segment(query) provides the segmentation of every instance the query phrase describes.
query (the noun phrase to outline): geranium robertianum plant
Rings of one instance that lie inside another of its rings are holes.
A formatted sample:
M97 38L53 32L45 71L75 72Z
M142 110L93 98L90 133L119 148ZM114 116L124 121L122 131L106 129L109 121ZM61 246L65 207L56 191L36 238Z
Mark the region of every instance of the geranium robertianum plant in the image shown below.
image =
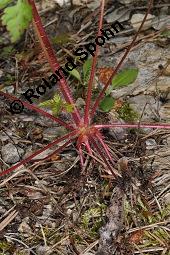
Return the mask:
M92 63L89 81L88 81L86 102L84 110L84 116L82 116L77 108L69 86L64 76L59 82L59 89L66 103L73 106L71 113L72 121L71 123L67 123L59 118L52 115L37 107L26 102L22 102L24 106L41 114L51 119L66 128L69 132L65 135L53 141L43 148L37 151L30 156L4 171L0 173L1 177L13 171L24 164L29 162L42 152L59 143L65 141L65 143L44 159L50 158L53 153L58 153L74 141L76 141L77 149L79 153L81 165L82 167L84 164L84 159L83 148L87 149L87 153L93 157L93 151L95 150L98 155L102 160L105 167L115 178L120 175L114 168L115 161L111 154L103 136L101 132L103 128L123 127L124 128L157 128L170 129L170 125L157 123L148 124L144 123L127 123L123 124L119 123L106 124L104 123L97 125L93 122L96 111L108 88L113 78L116 74L130 51L134 46L136 39L142 28L151 9L153 4L153 0L150 0L148 8L140 27L133 40L118 63L110 77L97 97L92 105L92 88L95 75L99 46L96 44L96 51ZM46 34L35 5L34 0L27 0L32 9L33 19L33 23L42 48L53 72L60 67L47 35ZM102 27L104 10L105 0L101 0L100 15L99 19L98 34L96 35L100 36ZM0 94L11 100L16 100L16 97L4 92L0 92Z

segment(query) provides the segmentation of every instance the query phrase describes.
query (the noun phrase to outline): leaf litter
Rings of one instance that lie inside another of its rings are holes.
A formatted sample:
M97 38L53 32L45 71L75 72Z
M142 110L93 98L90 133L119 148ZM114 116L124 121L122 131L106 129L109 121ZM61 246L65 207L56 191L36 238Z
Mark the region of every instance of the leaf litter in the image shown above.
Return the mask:
M149 254L168 254L169 226L169 205L165 204L165 199L169 193L169 146L168 131L157 131L145 130L141 133L131 129L126 135L124 142L111 138L108 134L108 144L121 160L117 166L122 173L123 179L116 183L104 173L101 166L94 165L87 157L85 172L81 172L71 145L59 157L55 157L51 160L35 162L30 168L32 171L20 169L17 173L12 175L9 181L1 185L1 198L0 202L1 224L4 224L5 219L10 221L3 225L3 231L1 236L0 249L7 254L44 254L80 254L138 254L142 253ZM56 129L58 127L53 124L32 114L29 121L25 122L19 118L6 113L3 119L3 123L12 138L17 132L17 139L20 146L26 149L28 154L33 150L42 146L45 141L38 138L34 131L36 121L44 133L53 125ZM155 139L158 147L148 151L145 144L148 139ZM155 65L166 62L165 58L160 58L159 53L154 56ZM11 142L8 136L6 141L1 141L1 147ZM36 65L34 62L29 62L30 70L34 69ZM24 229L29 229L26 236L22 235ZM74 46L69 42L70 53ZM59 49L59 54L63 55L63 49ZM4 65L8 66L8 62L4 59ZM20 89L24 91L24 82ZM149 67L152 75L153 66ZM97 118L102 118L100 111ZM140 56L144 54L141 47ZM1 101L2 108L6 108ZM109 62L105 61L106 67Z

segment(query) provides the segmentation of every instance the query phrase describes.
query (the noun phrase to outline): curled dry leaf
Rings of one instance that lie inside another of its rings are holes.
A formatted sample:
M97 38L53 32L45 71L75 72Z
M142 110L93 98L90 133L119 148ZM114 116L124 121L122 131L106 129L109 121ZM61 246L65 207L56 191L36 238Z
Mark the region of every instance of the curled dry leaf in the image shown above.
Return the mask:
M134 234L133 232L129 239L130 244L131 242L137 244L139 244L142 240L144 233L144 231L142 230L137 230L139 231L135 231Z

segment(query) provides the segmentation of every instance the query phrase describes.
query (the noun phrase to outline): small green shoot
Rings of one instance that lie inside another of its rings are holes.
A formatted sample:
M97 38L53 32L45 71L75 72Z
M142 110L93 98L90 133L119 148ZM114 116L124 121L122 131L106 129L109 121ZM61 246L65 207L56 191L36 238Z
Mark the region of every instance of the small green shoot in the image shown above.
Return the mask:
M0 3L0 9L2 9L6 7L6 6L12 2L12 0L1 0Z
M80 73L79 73L77 69L73 69L72 71L69 71L70 75L77 79L79 82L82 82Z
M88 81L90 77L90 73L92 65L92 58L88 58L83 65L83 83L86 84L87 84Z
M72 75L75 78L80 82L82 86L86 86L89 79L91 69L92 63L92 59L90 58L88 59L87 59L83 65L83 67L82 76L81 74L77 69L73 69L73 70L69 72L71 76Z
M8 31L9 31L11 38L11 40L13 43L18 41L21 37L25 30L26 29L27 29L32 19L32 11L31 7L26 0L18 0L16 4L12 6L8 7L6 7L2 16L2 24L5 25L6 25ZM9 3L12 1L4 1L0 3L0 8L4 7Z
M46 107L51 109L54 116L56 116L63 110L64 110L69 113L71 113L74 109L73 105L67 103L63 101L61 97L57 94L55 94L53 98L53 99L48 100L43 102L38 105L41 107Z

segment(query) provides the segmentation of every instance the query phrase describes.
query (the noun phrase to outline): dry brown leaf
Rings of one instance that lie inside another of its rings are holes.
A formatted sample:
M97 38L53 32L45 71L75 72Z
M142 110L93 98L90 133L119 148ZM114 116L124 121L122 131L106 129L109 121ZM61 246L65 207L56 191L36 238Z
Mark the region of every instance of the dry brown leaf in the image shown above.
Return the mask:
M130 244L131 242L137 244L139 244L142 240L144 233L144 231L143 230L139 230L135 232L130 236L129 240Z

